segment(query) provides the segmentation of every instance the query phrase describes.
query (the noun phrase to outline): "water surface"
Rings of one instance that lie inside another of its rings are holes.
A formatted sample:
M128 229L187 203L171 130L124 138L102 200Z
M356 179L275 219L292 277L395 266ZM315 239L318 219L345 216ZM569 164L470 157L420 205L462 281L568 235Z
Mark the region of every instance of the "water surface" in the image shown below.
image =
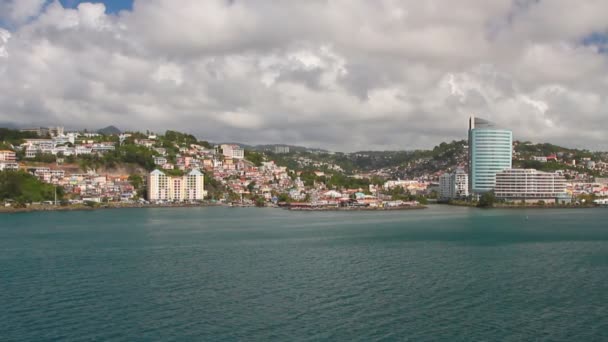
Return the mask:
M0 340L63 341L94 340L115 341L164 340L224 341L245 340L298 340L523 341L608 341L608 209L526 210L490 210L435 206L427 210L379 212L291 212L275 209L239 208L171 208L13 214L0 216Z

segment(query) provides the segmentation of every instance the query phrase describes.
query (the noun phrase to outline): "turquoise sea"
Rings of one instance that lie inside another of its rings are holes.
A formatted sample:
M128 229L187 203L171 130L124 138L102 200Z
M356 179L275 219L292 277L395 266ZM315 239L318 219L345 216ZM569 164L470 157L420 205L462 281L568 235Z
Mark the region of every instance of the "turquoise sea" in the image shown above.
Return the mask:
M520 210L485 210L434 205L426 210L379 212L292 212L276 209L205 207L197 208L103 210L90 212L48 212L0 215L0 341L442 341L608 341L608 209Z

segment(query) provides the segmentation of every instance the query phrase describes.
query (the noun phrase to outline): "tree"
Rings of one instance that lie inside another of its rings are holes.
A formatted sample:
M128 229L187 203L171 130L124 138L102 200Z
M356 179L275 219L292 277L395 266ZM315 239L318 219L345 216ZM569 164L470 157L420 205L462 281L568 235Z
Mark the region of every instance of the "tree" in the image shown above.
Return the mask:
M485 192L480 198L478 205L478 207L484 208L488 208L493 207L496 200L495 196L493 192Z
M143 179L140 175L134 174L133 174L128 177L128 180L132 186L136 189L138 189L142 187L143 185Z
M57 195L57 199L61 200L64 195L64 189L61 187L55 187L54 185L41 182L39 179L32 175L23 171L2 171L0 174L0 201L7 199L11 199L21 203L40 202L46 200L54 200L56 191Z
M262 163L264 160L264 155L260 153L253 151L245 150L244 157L258 167L262 165Z
M132 186L133 186L137 193L137 196L141 198L145 198L147 194L146 195L146 190L144 186L144 182L143 177L137 174L133 174L128 177L128 180Z
M291 199L287 193L282 193L277 196L278 202L291 202Z
M256 196L255 198L254 196L254 202L257 207L264 207L266 203L266 201L264 197L260 196Z

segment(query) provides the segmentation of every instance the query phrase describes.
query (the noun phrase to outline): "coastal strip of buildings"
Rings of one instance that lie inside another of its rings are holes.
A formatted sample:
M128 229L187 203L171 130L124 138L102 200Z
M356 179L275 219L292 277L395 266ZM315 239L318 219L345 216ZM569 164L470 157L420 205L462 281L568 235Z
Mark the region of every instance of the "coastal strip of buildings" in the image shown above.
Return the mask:
M494 123L488 120L472 116L469 120L468 143L468 176L461 168L452 173L446 173L440 176L440 198L444 200L457 199L465 199L470 196L478 198L485 193L493 192L497 200L508 202L539 203L571 203L571 195L566 192L566 181L564 176L556 172L552 173L538 171L534 169L512 169L513 147L513 136L512 131L498 126Z

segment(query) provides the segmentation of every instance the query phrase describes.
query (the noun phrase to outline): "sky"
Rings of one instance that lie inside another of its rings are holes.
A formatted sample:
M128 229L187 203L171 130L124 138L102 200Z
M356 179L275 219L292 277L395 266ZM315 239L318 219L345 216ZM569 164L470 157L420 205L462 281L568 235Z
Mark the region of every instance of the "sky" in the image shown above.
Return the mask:
M285 143L343 151L429 148L443 141L466 139L469 115L484 117L513 130L515 139L546 142L594 150L608 150L608 11L608 0L464 0L460 1L416 0L322 0L294 1L250 0L117 0L95 1L69 0L0 0L0 125L60 125L70 128L100 128L112 124L124 130L184 131L210 141L236 141L246 143Z

